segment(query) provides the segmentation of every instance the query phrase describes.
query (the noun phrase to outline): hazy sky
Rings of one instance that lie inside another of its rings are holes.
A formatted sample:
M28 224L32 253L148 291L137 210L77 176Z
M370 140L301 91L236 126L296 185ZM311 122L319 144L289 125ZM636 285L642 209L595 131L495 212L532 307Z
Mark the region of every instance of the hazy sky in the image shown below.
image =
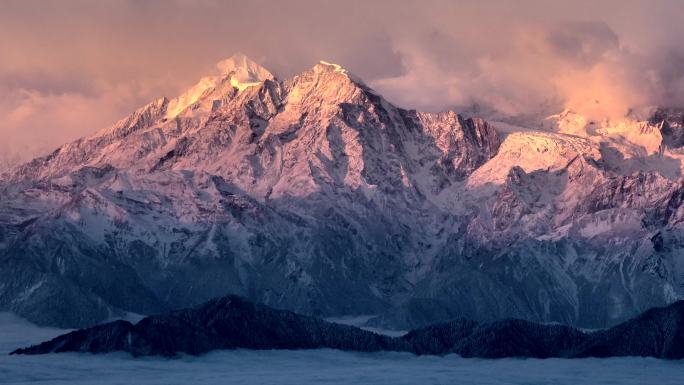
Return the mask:
M216 61L242 51L282 79L309 68L322 59L342 64L401 107L435 110L479 102L509 113L527 112L549 103L577 109L597 117L623 116L629 108L651 105L684 105L684 1L675 0L461 1L284 1L140 0L60 1L4 0L0 5L0 162L44 151L108 125L139 106L159 96L173 96L213 71Z

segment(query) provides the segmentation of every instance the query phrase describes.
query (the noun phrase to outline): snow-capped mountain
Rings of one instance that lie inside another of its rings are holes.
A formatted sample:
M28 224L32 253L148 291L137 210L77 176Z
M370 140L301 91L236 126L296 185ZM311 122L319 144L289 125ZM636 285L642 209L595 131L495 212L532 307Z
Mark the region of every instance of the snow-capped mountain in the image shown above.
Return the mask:
M326 316L375 315L369 323L404 329L455 317L483 320L512 317L596 327L616 324L650 307L666 304L684 296L684 187L682 183L682 114L676 110L658 110L643 122L630 117L620 122L593 122L569 111L521 126L461 116L453 112L427 113L397 108L339 65L322 62L289 80L280 80L251 60L238 55L219 63L219 74L201 79L194 87L176 98L155 100L114 125L11 170L0 181L0 309L13 311L37 323L64 326L84 326L127 312L147 314L196 304L217 296L235 293L275 307Z

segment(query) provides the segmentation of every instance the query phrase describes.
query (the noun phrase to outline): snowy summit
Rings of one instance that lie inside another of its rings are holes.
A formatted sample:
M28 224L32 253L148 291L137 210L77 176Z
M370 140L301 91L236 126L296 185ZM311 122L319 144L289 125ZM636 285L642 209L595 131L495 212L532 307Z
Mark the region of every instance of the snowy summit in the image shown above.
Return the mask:
M266 80L272 80L273 76L268 70L250 59L243 54L239 53L217 63L217 67L222 75L229 76L231 85L237 88L241 91L248 87L256 86Z
M204 77L194 86L186 92L171 100L167 109L166 119L174 118L189 109L192 111L202 108L205 110L213 108L211 104L195 105L202 99L211 102L214 100L220 100L222 94L224 94L232 88L237 89L240 93L248 88L258 86L267 80L271 80L275 77L266 69L242 54L236 54L231 57L218 62L216 66L219 71L218 75Z

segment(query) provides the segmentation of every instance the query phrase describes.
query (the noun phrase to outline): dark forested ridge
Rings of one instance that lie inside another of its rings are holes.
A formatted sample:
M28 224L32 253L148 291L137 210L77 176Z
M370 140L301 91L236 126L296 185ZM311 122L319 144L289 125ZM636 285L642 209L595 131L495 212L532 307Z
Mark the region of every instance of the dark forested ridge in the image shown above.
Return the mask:
M146 355L174 356L178 353L198 355L216 349L305 349L328 348L349 351L371 352L380 351L405 351L417 354L458 354L465 357L497 358L510 357L531 357L538 358L561 357L569 358L577 357L646 356L670 359L684 359L684 300L665 307L652 309L633 319L610 329L589 333L567 326L541 324L515 319L506 319L488 323L482 323L461 319L413 330L401 337L390 337L373 333L355 327L330 323L317 318L252 303L239 296L226 296L196 307L145 318L136 324L125 321L118 321L72 332L34 346L16 350L11 354L39 354L59 352L79 352L102 353L117 351L127 351L135 356Z

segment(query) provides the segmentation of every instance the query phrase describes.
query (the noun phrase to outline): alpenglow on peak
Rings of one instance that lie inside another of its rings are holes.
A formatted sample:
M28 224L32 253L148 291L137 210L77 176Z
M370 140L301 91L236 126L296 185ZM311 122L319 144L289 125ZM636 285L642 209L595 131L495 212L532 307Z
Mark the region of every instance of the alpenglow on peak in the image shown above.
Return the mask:
M344 75L351 80L356 83L361 85L365 85L365 82L359 77L349 71L341 65L323 60L321 60L312 68L317 72L333 71Z
M238 53L217 63L217 67L220 71L222 75L231 75L231 85L232 85L242 91L246 88L257 84L269 79L273 79L273 75L266 69L250 59L243 54Z
M194 106L203 98L207 98L207 96L215 96L219 97L225 90L222 85L227 84L241 92L250 87L257 86L265 81L274 79L274 76L265 68L250 59L243 54L238 53L215 64L220 74L202 77L199 82L182 94L171 100L167 109L166 118L171 119L186 111ZM205 107L210 109L214 99L210 97L209 102Z

